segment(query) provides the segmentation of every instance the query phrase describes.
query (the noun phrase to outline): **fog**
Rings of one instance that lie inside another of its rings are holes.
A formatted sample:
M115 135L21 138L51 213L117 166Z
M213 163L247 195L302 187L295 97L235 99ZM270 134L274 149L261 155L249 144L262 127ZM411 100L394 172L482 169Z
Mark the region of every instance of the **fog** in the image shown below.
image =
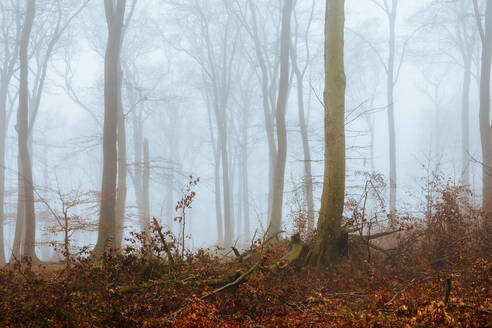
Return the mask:
M121 37L114 47L122 47L115 58L108 50L108 14L103 0L37 0L27 52L28 131L26 136L32 170L35 222L35 251L40 260L53 261L60 257L49 242L63 242L62 219L66 216L73 226L73 245L94 247L101 236L104 127L117 124L117 147L116 203L113 207L117 228L121 223L124 244L132 231L145 231L154 216L163 227L182 237L183 209L176 204L183 199L192 201L185 205L184 243L190 248L239 245L245 246L269 229L271 218L280 216L280 230L288 234L295 231L299 216L306 219L307 228L315 230L321 198L325 145L323 94L325 86L324 53L325 1L293 0L288 38L282 38L283 0L127 0L121 24ZM364 192L365 172L382 174L387 185L380 194L387 214L411 214L418 218L426 196L425 186L436 175L471 187L473 203L479 206L482 200L482 158L479 124L479 100L481 41L473 1L416 0L347 0L345 9L346 141L346 199L357 198ZM1 217L4 260L22 253L26 216L17 204L30 202L18 189L25 176L19 168L19 118L22 78L19 54L28 1L0 0L0 101L1 137L6 141L1 164L5 175ZM285 172L277 171L283 142L279 111L282 91L288 96L285 111L286 145ZM394 111L395 154L393 186L390 182L391 161L388 113ZM105 116L105 97L110 89L122 97L114 116ZM391 57L389 11L395 5L394 53ZM105 58L119 74L111 86L105 78ZM114 9L112 24L118 24L118 8L125 1L109 1ZM290 51L289 59L281 58L282 40ZM389 102L388 74L391 70L393 102ZM284 86L281 75L283 63L288 67ZM148 162L145 158L144 140L148 140ZM486 1L477 1L482 16ZM469 121L464 120L465 107L469 112ZM146 201L146 170L149 175ZM197 181L188 190L190 179ZM469 87L468 96L464 90L465 82ZM16 233L21 246L15 246Z

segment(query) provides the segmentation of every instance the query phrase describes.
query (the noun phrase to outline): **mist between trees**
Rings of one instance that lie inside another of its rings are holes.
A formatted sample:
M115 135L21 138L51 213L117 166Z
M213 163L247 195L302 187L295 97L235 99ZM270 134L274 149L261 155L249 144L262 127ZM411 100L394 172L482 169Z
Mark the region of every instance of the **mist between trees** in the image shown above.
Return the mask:
M400 228L402 217L428 218L438 193L437 181L468 188L467 201L488 216L492 210L492 129L490 121L490 76L492 48L492 4L479 0L429 0L409 1L387 0L346 1L284 0L104 0L1 0L0 13L0 264L27 257L37 261L56 261L77 254L79 247L88 246L99 256L108 247L119 249L133 230L149 237L153 217L163 229L174 233L182 250L213 246L247 248L260 234L277 239L298 231L304 239L312 238L313 249L309 262L315 266L337 265L347 232L383 233ZM354 222L354 205L362 200L369 222Z

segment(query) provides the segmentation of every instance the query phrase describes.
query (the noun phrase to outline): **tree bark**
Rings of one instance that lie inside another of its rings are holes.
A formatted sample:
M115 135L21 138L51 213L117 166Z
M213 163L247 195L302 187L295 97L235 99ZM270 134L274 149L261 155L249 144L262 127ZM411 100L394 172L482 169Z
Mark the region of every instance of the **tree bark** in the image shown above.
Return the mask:
M6 140L7 135L6 131L7 127L6 107L7 93L7 85L2 84L2 90L0 90L0 157L0 265L5 263L4 236L4 217L5 183L5 162Z
M34 191L32 171L28 146L29 126L28 122L29 118L29 102L28 79L28 51L30 36L34 19L35 11L35 0L26 0L26 14L22 32L19 56L20 62L19 106L17 117L17 125L19 158L22 164L21 176L23 188L25 219L25 237L22 252L22 256L28 256L34 263L39 261L35 253L35 219L34 196Z
M149 144L148 139L144 139L144 148L143 157L144 161L143 180L143 203L144 207L143 211L143 215L140 219L140 226L141 230L147 238L149 237L150 217L150 172L149 149Z
M242 199L241 203L242 205L244 228L243 233L243 237L246 242L250 242L250 228L249 205L249 184L248 161L248 131L249 115L244 109L243 114L242 138L241 147L241 171L240 169L241 175Z
M298 66L297 59L296 49L292 48L292 52L291 56L293 69L297 80L297 92L298 112L300 131L302 142L304 161L304 175L305 173L303 188L306 201L307 217L307 230L310 232L314 230L314 211L313 188L312 175L311 160L311 156L308 135L308 129L305 117L304 100L304 77Z
M222 212L221 200L220 171L220 159L221 155L220 150L220 140L218 137L217 142L217 146L214 158L214 180L215 202L216 215L217 227L217 240L218 244L222 244L224 241L224 234Z
M325 89L324 93L325 113L324 121L325 133L324 174L323 187L317 234L312 253L309 260L310 264L319 268L337 265L339 261L346 236L341 226L344 204L345 182L345 137L344 124L346 76L345 78L343 53L344 43L344 0L326 0L325 35Z
M287 148L287 135L285 117L288 97L289 85L289 59L290 37L290 25L293 2L292 0L285 0L282 15L281 45L280 56L280 69L279 92L277 102L276 114L277 134L277 155L275 163L273 194L272 211L270 217L270 227L269 234L274 235L281 230L284 182Z
M121 94L122 78L122 71L120 65L119 70L119 86L118 113L117 136L117 155L118 159L117 172L117 179L118 177L116 196L116 206L115 210L116 224L116 233L114 245L115 248L120 248L122 244L122 239L124 231L125 212L126 208L127 186L127 162L126 139L126 123L124 114Z
M22 163L19 155L18 157L17 168L19 173L17 179L18 192L17 193L17 203L16 220L13 245L11 252L10 262L14 262L21 259L23 240L25 225L25 207L24 202L25 202L23 181L21 176L22 168Z
M117 159L117 130L119 98L121 90L119 88L119 78L120 56L123 22L126 4L126 0L117 0L115 8L113 0L105 0L104 4L108 29L108 35L105 61L104 106L105 104L103 142L103 165L102 184L98 238L94 251L96 255L101 255L109 244L114 241L116 229L115 215L116 195Z
M396 35L395 26L396 24L397 0L392 0L392 5L391 10L387 12L389 23L389 39L388 48L389 46L387 73L387 80L388 124L389 141L390 187L390 224L393 225L394 216L396 213L397 191L397 181L396 158L396 136L395 129L394 106L394 92L395 82L394 77L395 55L395 33Z
M492 48L492 4L487 0L485 14L485 28L483 29L482 42L481 74L480 79L480 110L479 114L481 143L482 149L482 169L483 179L482 206L485 213L488 216L492 215L492 139L491 141L492 134L490 120L490 78L491 70Z
M462 127L461 131L462 135L462 185L470 185L470 139L469 124L470 126L469 117L469 103L470 93L471 73L472 55L465 57L464 67L464 71L462 91L462 108L461 119Z

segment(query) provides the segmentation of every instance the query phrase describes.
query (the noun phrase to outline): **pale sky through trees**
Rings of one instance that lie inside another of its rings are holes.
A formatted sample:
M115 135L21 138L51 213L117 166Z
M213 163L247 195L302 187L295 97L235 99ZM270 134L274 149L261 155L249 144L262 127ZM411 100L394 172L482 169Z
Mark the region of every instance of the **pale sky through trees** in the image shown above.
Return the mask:
M125 235L139 227L139 213L133 180L138 171L136 140L149 139L150 169L150 214L165 224L173 222L172 231L179 232L179 224L169 217L179 215L174 209L190 176L201 177L186 224L187 246L206 247L217 243L214 155L213 150L219 129L213 111L212 83L207 77L211 70L204 58L207 48L202 33L206 23L217 67L231 67L230 89L226 107L227 137L233 240L241 239L244 221L241 157L242 131L247 133L248 202L250 236L267 228L268 214L269 166L259 67L253 42L242 24L251 24L250 13L242 23L236 4L245 7L249 0L233 0L227 9L224 1L192 1L138 0L124 33L121 56L123 112L125 116L128 166ZM439 27L442 12L437 11L433 22L426 18L433 9L422 10L439 0L399 0L396 29L396 62L403 60L395 94L396 140L398 180L398 207L402 211L422 202L421 179L437 166L449 178L459 182L461 176L461 107L462 67L456 63L459 53L446 39L452 26ZM39 112L32 136L32 160L36 198L43 198L56 208L53 190L89 192L101 190L104 99L104 56L107 32L103 1L93 0L74 19L56 45L49 63ZM370 138L366 116L374 120L374 169L387 177L389 169L388 162L385 73L381 61L387 58L387 22L378 0L347 0L345 30L347 170L347 195L358 194L363 178L355 172L371 171ZM324 86L323 55L324 2L316 1L308 37L310 60L304 79L304 95L313 172L314 208L319 211L323 165L323 90ZM287 136L287 153L282 222L287 230L292 229L291 212L296 206L296 197L302 197L303 155L297 108L296 79L291 76L286 114ZM14 237L17 187L17 142L16 123L18 76L16 72L9 88L8 106L13 106L14 112L7 128L5 216L5 255L9 254ZM274 65L279 51L280 19L283 0L256 0L259 29L269 65ZM470 156L480 162L481 156L478 122L478 82L480 50L478 42L473 63L470 96ZM309 0L296 0L290 28L298 24L300 66L304 65L306 55L304 35L313 2ZM33 35L49 33L47 27L56 22L42 11L58 0L38 0ZM45 240L43 228L50 216L43 202L37 201L37 241ZM470 182L478 204L481 194L481 167L472 161ZM85 204L73 211L97 222L98 204ZM97 233L92 230L73 234L79 245L95 244ZM30 88L35 84L36 56L33 50L30 46ZM231 32L225 52L221 41L226 31ZM248 110L247 130L243 130L244 110ZM7 8L17 2L1 0ZM134 0L127 0L127 16ZM192 4L203 6L203 12L196 11ZM53 256L42 252L37 249L39 257ZM428 29L422 27L432 23L438 27ZM279 68L272 71L278 81Z

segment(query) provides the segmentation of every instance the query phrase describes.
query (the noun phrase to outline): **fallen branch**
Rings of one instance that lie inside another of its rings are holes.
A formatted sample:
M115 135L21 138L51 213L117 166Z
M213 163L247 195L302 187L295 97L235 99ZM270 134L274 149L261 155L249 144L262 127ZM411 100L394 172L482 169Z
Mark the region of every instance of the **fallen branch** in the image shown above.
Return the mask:
M248 276L264 263L266 259L265 257L261 257L259 261L255 263L252 267L242 274L235 280L234 281L223 286L213 291L212 292L201 297L201 299L205 299L222 291L228 288L238 285L244 281L247 276Z
M164 236L162 232L162 228L157 221L155 217L153 217L153 222L155 226L161 240L164 250L166 253L168 257L171 267L174 267L175 266L175 262L172 255L170 250L165 240Z

